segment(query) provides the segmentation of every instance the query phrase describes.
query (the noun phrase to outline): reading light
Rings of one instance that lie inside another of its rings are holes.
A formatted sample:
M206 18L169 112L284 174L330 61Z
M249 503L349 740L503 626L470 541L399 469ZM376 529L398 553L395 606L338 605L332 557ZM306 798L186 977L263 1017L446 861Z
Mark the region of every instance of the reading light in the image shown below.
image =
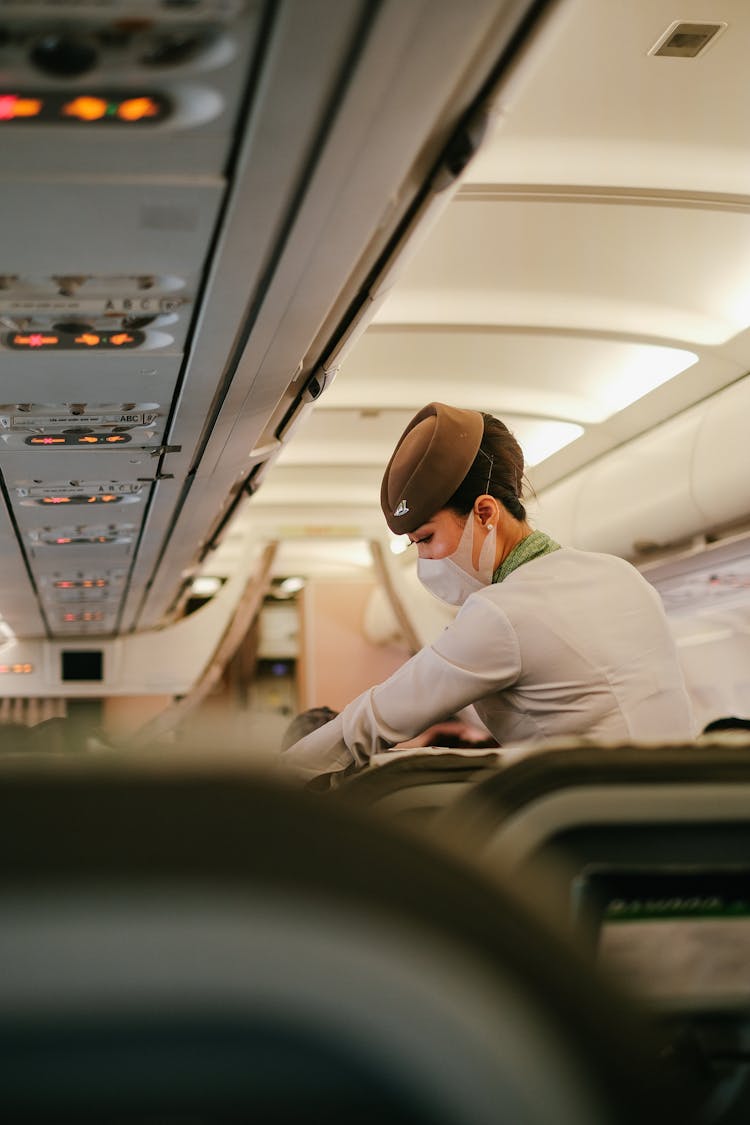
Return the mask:
M304 579L298 576L290 576L283 581L279 587L279 591L286 596L290 596L300 591L305 585Z
M211 597L216 594L223 584L223 580L219 577L211 576L198 576L194 578L191 584L190 591L193 596L200 597Z

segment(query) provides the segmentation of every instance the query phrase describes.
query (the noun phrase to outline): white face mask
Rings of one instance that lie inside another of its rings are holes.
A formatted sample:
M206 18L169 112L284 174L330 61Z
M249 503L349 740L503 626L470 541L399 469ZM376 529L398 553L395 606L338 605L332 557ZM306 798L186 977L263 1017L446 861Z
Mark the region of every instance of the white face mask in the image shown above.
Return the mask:
M492 583L496 547L496 530L493 525L487 524L488 533L482 545L477 568L472 563L474 529L477 522L472 511L468 517L456 550L449 556L438 559L418 559L417 572L420 582L433 594L448 604L462 605L469 595Z

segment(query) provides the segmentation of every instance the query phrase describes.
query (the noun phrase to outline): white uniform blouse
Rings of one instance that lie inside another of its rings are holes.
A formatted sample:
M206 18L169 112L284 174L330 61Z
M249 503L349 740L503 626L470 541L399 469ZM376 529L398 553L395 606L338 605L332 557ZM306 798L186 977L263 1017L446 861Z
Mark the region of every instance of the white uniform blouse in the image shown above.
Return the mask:
M658 594L632 565L614 556L563 548L523 563L502 581L469 596L451 625L384 682L356 697L336 718L290 747L283 758L306 778L367 763L371 755L408 738L471 703L500 744L581 735L607 741L690 740L698 734L674 644Z

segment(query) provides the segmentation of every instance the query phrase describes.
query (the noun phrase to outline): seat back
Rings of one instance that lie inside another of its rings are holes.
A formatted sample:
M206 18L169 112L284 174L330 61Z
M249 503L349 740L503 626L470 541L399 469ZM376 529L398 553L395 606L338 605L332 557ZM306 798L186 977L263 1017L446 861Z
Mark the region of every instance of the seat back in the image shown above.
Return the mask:
M534 885L560 929L570 929L598 966L647 1005L667 1034L677 1055L688 1053L690 1071L701 1070L706 1079L703 1102L706 1121L744 1121L750 1113L750 1091L745 1090L750 1060L750 743L729 745L723 740L691 746L609 747L569 744L526 753L477 785L432 825L435 832L468 834L473 851L489 869L520 886Z
M324 1119L477 1125L594 1125L665 1120L664 1092L642 1051L643 1028L506 888L481 876L465 858L313 795L234 771L217 774L116 766L112 761L5 773L0 802L0 1101L9 1120L43 1122L237 1121L250 1119L281 1123Z
M481 780L500 766L501 754L494 750L470 750L423 747L401 751L393 751L375 756L368 768L345 779L335 792L344 800L373 810L408 827L424 828L442 810L450 806Z

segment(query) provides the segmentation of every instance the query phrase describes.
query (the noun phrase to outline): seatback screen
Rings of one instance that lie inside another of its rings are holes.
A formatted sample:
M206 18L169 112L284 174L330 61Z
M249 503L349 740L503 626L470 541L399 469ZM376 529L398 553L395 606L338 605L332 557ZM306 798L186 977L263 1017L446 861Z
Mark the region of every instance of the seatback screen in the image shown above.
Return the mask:
M586 878L586 896L598 919L597 957L603 969L617 978L623 986L651 1000L711 1004L750 1004L750 870L731 869L708 872L599 872Z

